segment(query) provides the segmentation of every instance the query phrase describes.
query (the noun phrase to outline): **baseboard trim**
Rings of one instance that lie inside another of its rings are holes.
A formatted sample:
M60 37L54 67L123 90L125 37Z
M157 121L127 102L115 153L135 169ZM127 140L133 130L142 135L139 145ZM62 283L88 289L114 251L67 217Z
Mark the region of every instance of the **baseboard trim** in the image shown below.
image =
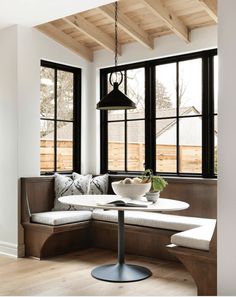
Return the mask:
M18 249L16 244L13 244L8 242L0 241L0 254L9 255L7 256L17 257L18 255Z

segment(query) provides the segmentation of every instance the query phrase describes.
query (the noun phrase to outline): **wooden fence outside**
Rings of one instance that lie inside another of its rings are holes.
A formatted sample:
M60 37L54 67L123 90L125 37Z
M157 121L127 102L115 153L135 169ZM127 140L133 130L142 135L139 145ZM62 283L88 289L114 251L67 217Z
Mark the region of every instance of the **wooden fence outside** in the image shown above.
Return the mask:
M185 145L180 147L180 157L179 168L180 172L201 173L202 169L201 167L202 161L202 150L200 146L189 146ZM157 172L176 172L176 146L172 145L156 145ZM145 146L141 143L129 143L127 152L128 156L128 171L144 171L144 164ZM72 170L72 141L57 141L57 170ZM110 142L108 145L108 160L109 170L124 170L124 144L117 142ZM54 162L54 144L53 140L41 140L40 155L41 153L41 171L48 171L53 170Z
M73 146L72 141L68 140L65 140L61 141L57 141L57 170L59 171L63 171L72 170L73 166L72 154L73 150ZM53 171L54 169L54 141L52 140L40 140L40 165L41 171Z

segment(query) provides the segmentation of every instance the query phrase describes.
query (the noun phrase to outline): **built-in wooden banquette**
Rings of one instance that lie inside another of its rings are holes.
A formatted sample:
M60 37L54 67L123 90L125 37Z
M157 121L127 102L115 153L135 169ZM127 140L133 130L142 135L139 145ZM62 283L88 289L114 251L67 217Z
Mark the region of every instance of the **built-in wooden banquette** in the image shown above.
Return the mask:
M50 211L53 207L55 195L54 194L54 177L34 177L32 178L22 178L22 224L24 228L26 256L32 256L40 259L91 246L116 250L117 246L117 238L116 233L117 223L94 221L81 222L57 226L51 226L33 223L29 220L32 213L36 213ZM216 181L212 180L198 179L188 179L168 178L168 186L162 193L162 197L181 200L190 204L190 208L186 210L174 213L180 215L207 218L216 218ZM169 230L157 229L146 227L126 225L126 246L127 252L146 256L157 257L164 259L174 259L165 246L170 243L170 237L177 231ZM110 183L128 176L111 176L109 178L109 188L108 193L113 193ZM91 231L93 235L91 238Z
M89 247L117 250L117 223L104 221L94 220L55 226L32 223L30 218L32 213L47 212L53 208L54 200L54 177L35 177L31 178L22 178L21 182L22 188L22 224L24 228L26 256L35 257L41 259ZM216 199L217 195L217 184L216 180L204 179L180 178L172 178L167 178L168 185L161 195L163 197L185 201L190 204L190 208L173 214L194 217L216 219L217 207ZM142 226L130 225L126 225L125 231L126 235L126 252L128 253L170 260L181 261L189 269L188 265L180 254L184 251L177 247L175 248L166 247L171 243L171 237L177 231ZM109 175L109 188L108 193L113 193L111 186L111 182L125 178L126 176ZM211 253L199 253L205 256L205 261ZM189 263L193 254L193 251L187 259ZM187 256L190 249L185 249ZM216 262L214 262L214 270L215 272ZM217 277L213 276L215 282ZM216 261L215 253L213 257ZM202 289L197 289L200 293ZM197 279L195 278L197 284Z

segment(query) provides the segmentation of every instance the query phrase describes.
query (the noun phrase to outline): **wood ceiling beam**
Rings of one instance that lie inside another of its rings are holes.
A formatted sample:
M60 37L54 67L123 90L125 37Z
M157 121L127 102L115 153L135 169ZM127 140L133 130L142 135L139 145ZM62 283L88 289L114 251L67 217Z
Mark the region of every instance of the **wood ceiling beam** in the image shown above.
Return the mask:
M149 48L153 49L154 47L154 41L142 28L132 21L119 9L118 10L118 23L117 21L118 26L130 36L137 41L143 45ZM107 6L98 7L97 10L112 21L114 21L114 4L109 4L111 5Z
M197 0L208 14L216 23L218 22L217 9L217 0Z
M159 0L142 0L151 12L163 20L168 27L169 28L177 35L181 38L186 42L189 43L189 31L188 29L182 21L172 12L168 9L165 6L163 1Z
M40 26L37 26L36 29L47 35L59 43L71 50L85 59L91 62L93 61L93 52L87 47L83 45L71 37L67 34L66 34L51 23L50 23L45 24Z
M112 38L97 27L85 19L84 17L77 15L78 16L74 16L63 18L64 21L71 26L77 30L88 36L106 49L114 53L115 51L115 42L113 38ZM121 55L121 47L122 46L118 45L118 54Z

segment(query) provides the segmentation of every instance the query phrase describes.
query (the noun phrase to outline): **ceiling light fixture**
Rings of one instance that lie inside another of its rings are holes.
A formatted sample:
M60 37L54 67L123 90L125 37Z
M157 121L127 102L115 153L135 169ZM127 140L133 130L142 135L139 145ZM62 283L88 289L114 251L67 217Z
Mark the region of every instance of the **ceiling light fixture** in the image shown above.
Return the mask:
M113 90L102 98L99 103L98 103L96 108L100 110L122 110L135 109L136 107L135 103L131 100L123 93L119 90L119 86L120 86L123 80L123 72L119 71L117 72L118 50L118 28L117 24L118 16L118 4L119 3L115 2L115 65L114 72L110 73L109 82L113 87ZM116 77L116 81L112 83L112 77L113 73L115 73ZM120 81L118 82L118 72L121 74L120 75Z

